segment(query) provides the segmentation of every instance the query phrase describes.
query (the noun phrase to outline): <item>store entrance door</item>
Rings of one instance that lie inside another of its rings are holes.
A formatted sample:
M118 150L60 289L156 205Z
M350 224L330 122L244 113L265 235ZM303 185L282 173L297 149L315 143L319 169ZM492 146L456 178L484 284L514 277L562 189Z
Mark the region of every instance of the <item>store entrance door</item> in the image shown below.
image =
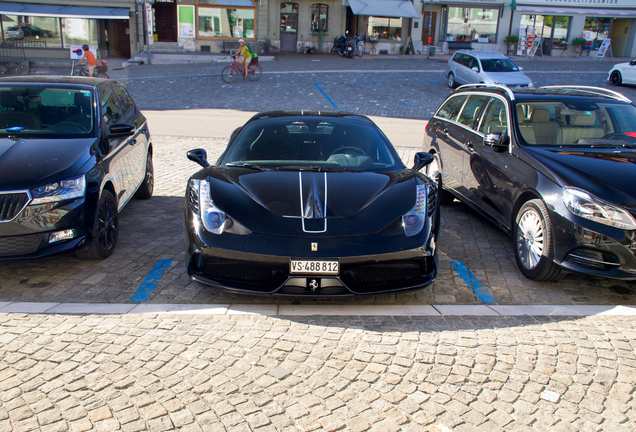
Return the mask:
M628 56L631 54L627 52L628 44L627 44L629 36L631 23L632 19L614 19L612 24L610 36L611 40L611 52L614 57L621 57Z
M130 35L129 20L113 20L113 38L109 40L109 44L114 44L114 55L119 58L130 58L131 54L130 39Z
M281 43L280 48L281 52L297 52L297 40L298 4L296 3L281 3L280 14L280 39Z
M424 13L422 33L422 44L425 46L435 46L436 20L437 12L433 12L427 11ZM429 33L429 23L430 25L430 35ZM429 35L431 40L429 42Z
M177 42L176 8L176 2L173 0L159 0L154 3L153 7L155 24L155 35L157 42Z

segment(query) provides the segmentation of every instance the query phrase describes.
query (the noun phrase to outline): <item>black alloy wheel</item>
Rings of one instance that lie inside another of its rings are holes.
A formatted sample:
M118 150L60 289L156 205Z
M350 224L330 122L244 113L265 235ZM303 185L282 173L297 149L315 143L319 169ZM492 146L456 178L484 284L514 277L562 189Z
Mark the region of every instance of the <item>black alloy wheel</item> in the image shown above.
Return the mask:
M614 71L610 76L610 84L617 86L622 84L622 77L620 72L616 71Z
M104 190L100 199L97 205L94 221L94 236L87 246L76 251L76 255L83 259L90 259L95 260L108 258L113 252L117 243L119 227L119 218L117 206L117 202L113 194L107 190Z

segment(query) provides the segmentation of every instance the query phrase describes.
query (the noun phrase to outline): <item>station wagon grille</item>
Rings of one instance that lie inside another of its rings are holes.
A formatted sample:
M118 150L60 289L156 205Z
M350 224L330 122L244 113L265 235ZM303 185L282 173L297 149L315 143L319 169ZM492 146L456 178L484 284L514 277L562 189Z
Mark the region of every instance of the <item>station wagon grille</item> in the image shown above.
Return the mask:
M28 203L30 198L27 192L16 192L4 193L0 192L0 222L5 222L13 220L24 208Z

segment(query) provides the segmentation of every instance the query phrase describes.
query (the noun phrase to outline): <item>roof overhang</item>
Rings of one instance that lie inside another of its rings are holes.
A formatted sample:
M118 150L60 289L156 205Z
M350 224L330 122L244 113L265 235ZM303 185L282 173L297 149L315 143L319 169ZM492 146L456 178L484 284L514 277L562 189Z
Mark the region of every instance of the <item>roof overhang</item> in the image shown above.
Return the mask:
M74 18L105 19L129 19L130 14L130 10L126 8L93 7L77 6L48 5L25 3L13 3L0 2L0 14L11 15L44 16L51 17Z
M350 7L355 15L386 17L420 18L420 16L415 10L413 3L409 0L347 0Z
M517 12L525 12L534 14L551 15L562 15L585 14L589 16L618 17L616 18L627 17L636 17L636 9L617 9L613 8L601 9L594 8L572 7L550 6L519 5L515 7Z

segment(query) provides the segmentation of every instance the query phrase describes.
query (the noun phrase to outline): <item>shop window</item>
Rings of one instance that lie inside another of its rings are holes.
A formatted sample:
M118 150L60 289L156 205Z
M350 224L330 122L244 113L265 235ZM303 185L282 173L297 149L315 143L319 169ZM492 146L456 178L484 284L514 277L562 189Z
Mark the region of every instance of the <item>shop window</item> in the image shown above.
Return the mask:
M376 17L370 16L368 23L368 33L371 38L383 40L396 40L400 41L402 39L401 35L402 31L402 18L394 18Z
M497 27L499 19L499 9L470 8L456 7L449 7L446 39L447 41L464 40L469 40L474 42L493 43L496 41L497 31Z
M587 17L584 26L584 37L589 40L593 41L593 49L598 49L600 46L603 40L610 37L611 26L612 18L594 17Z
M90 46L98 46L98 29L97 20L93 19L71 18L62 18L62 27L64 35L64 44L63 48L69 48L72 46L80 46L87 43Z
M311 31L328 31L328 14L329 6L324 4L313 4L311 7Z
M214 38L218 37L227 38L255 38L255 9L238 9L224 8L198 7L198 36L202 38Z
M554 16L532 15L522 15L521 22L521 27L534 28L536 37L542 38L543 54L550 54L552 48L557 48L561 49L567 46L566 42L568 42L571 17L567 16Z
M6 41L18 40L23 40L25 46L55 48L60 48L61 44L59 18L51 17L29 16L7 15L2 15L2 26L4 31L3 36ZM21 33L15 31L19 29Z

